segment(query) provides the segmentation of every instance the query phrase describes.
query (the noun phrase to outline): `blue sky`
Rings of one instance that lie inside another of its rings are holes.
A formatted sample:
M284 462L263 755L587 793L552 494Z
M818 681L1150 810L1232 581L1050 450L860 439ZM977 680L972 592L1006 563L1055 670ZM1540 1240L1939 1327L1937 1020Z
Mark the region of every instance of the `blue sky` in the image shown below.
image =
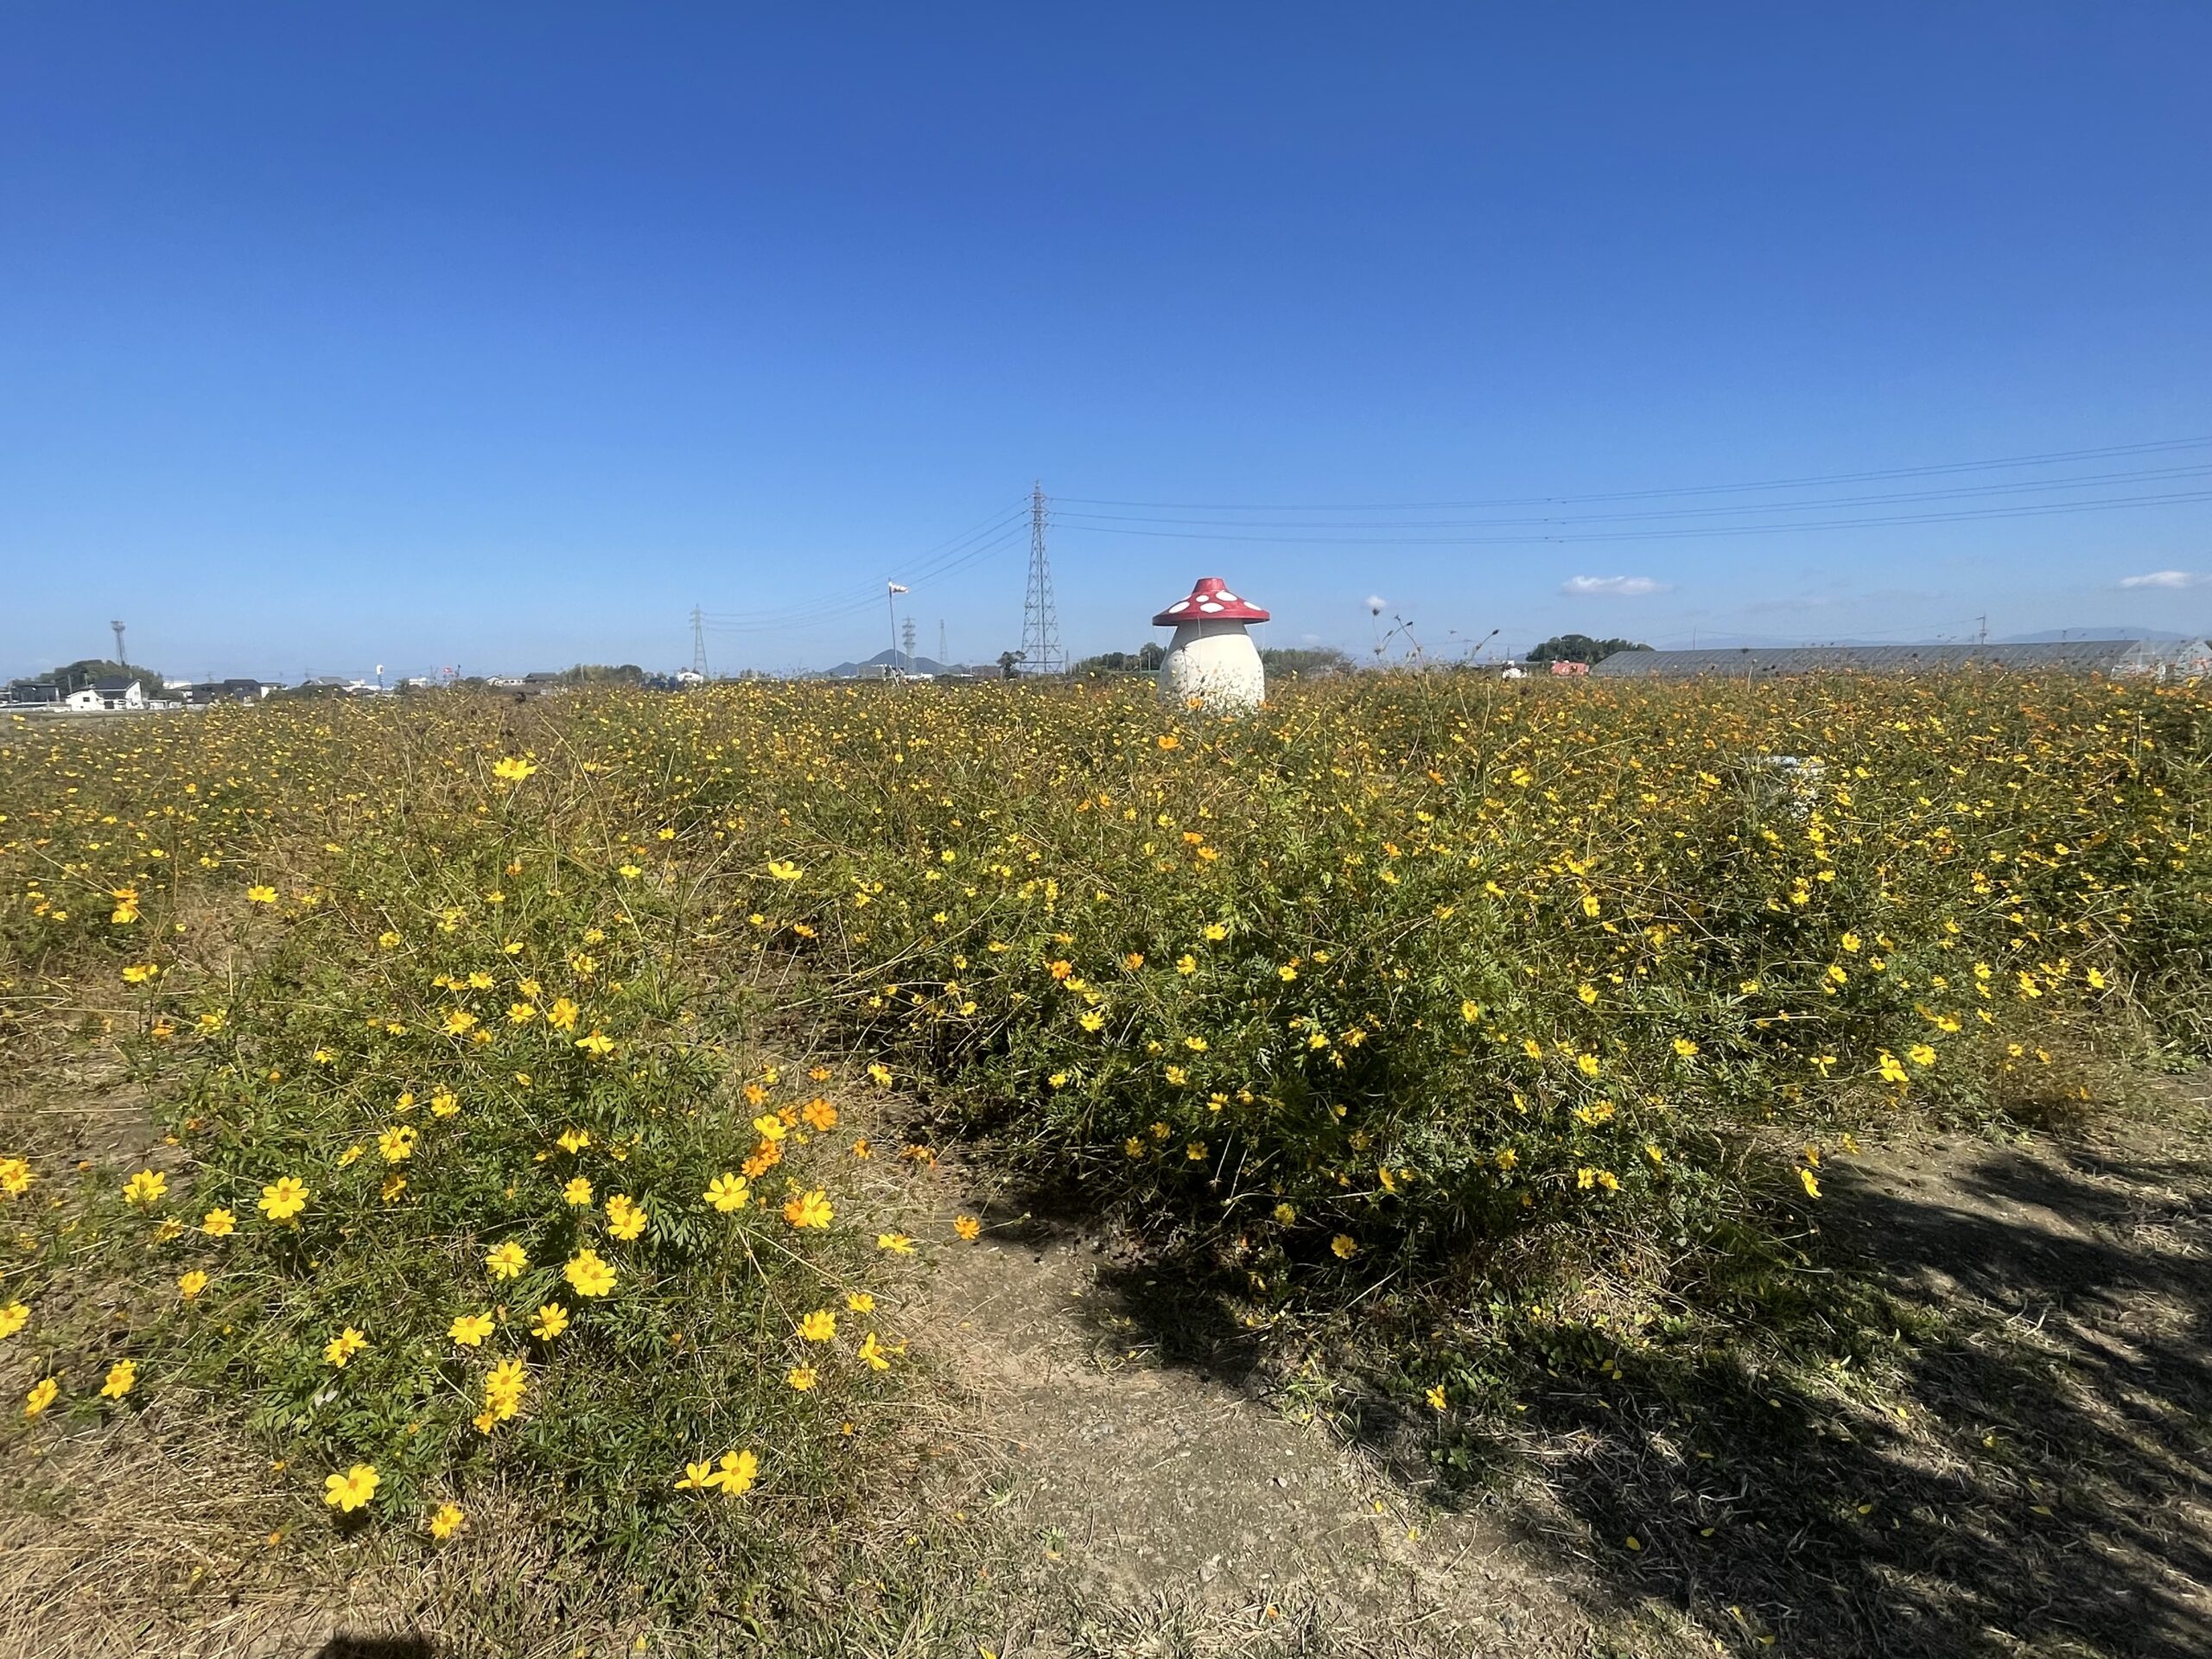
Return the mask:
M1573 629L1656 639L1914 638L2103 624L2212 629L2212 499L1904 524L1864 521L2212 493L2212 446L2135 447L2212 437L2210 10L2184 4L911 7L111 4L0 11L0 671L101 652L124 617L134 660L177 674L525 670L582 660L688 662L690 607L770 626L709 638L714 667L823 665L884 645L880 584L979 552L911 596L925 651L982 659L1019 642L1027 537L1011 517L1034 479L1055 499L1052 551L1070 649L1134 648L1159 607L1212 573L1274 610L1271 642L1369 645L1375 594L1434 650ZM2063 454L2071 461L1867 479L1957 463ZM1783 491L1681 494L1707 486L1840 479Z

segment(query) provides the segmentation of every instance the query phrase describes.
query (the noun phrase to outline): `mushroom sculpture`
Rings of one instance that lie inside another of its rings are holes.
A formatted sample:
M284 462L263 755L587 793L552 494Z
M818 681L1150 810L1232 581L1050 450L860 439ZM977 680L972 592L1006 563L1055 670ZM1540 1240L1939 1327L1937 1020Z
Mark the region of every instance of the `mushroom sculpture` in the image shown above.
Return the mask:
M1246 712L1259 707L1265 696L1264 671L1258 652L1246 629L1249 623L1268 621L1270 614L1229 590L1221 577L1202 577L1188 596L1177 601L1154 616L1154 626L1176 629L1157 676L1162 699L1221 713Z

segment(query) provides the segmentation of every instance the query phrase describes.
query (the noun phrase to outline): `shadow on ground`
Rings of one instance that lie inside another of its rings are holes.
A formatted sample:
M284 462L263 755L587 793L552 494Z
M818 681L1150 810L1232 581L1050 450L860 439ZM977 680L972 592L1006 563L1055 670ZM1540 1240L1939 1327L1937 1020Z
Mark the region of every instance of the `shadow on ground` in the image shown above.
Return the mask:
M1522 1516L1529 1542L1578 1554L1624 1605L1654 1598L1683 1611L1728 1648L1854 1659L1967 1655L2202 1659L2212 1645L2212 1158L2194 1144L2123 1149L2046 1142L2024 1148L1967 1139L1913 1147L1854 1172L1832 1166L1819 1234L1779 1299L1773 1285L1708 1285L1713 1313L1695 1339L1649 1348L1606 1344L1603 1357L1523 1343L1504 1366L1522 1407L1459 1488L1468 1501L1512 1466L1538 1471L1548 1497ZM1243 1381L1261 1351L1203 1289L1154 1268L1102 1274L1124 1316L1167 1362ZM1343 1421L1432 1499L1440 1492L1431 1424L1414 1425L1400 1389L1353 1402Z

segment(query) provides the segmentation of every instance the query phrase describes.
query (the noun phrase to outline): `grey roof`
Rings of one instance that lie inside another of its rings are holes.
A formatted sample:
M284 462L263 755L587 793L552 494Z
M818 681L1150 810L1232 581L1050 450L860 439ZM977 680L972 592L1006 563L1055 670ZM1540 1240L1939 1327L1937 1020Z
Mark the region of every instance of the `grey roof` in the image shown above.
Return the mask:
M2212 666L2212 649L2201 641L2166 644L2134 640L2086 640L2028 644L1855 645L1623 652L1604 658L1592 673L1616 677L1766 677L1827 671L1907 672L1978 668L2138 675L2202 672Z

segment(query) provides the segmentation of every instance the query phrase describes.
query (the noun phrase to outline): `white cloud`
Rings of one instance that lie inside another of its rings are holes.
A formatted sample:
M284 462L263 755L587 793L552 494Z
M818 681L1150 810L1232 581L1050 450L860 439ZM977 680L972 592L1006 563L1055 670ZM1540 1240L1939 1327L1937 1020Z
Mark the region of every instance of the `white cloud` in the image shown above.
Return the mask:
M2153 588L2159 589L2183 589L2204 584L2212 578L2202 574L2174 570L2164 570L2121 578L2119 586L2124 589Z
M1388 601L1379 594L1370 594L1364 602L1372 613L1378 614L1387 607Z
M1577 575L1562 583L1560 593L1571 596L1643 596L1671 590L1671 585L1647 576L1606 576Z

